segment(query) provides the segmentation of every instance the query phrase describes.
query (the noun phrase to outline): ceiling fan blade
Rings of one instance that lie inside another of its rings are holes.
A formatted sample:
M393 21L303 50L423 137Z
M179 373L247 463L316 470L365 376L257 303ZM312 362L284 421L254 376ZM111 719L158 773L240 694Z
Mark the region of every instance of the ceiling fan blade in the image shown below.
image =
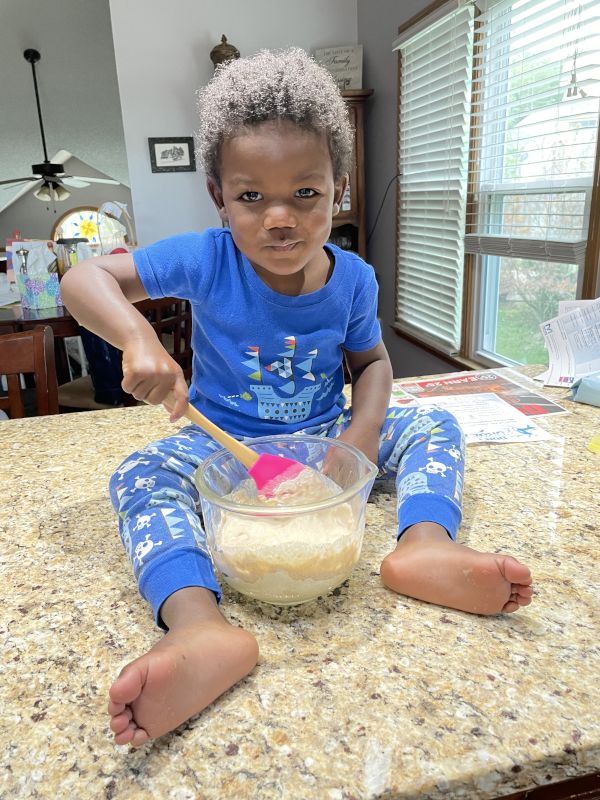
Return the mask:
M20 178L0 181L0 185L13 184L17 184L29 181L36 181L40 179L40 178L32 176L28 176L30 177L26 177ZM7 185L6 188L10 188Z
M87 183L96 183L114 185L120 185L119 181L111 179L97 178L86 176L81 176L61 175L61 180L64 180L65 178L72 179L79 181L83 181Z
M61 176L61 182L68 186L75 188L82 188L87 187L91 184L86 180L80 179L75 177Z

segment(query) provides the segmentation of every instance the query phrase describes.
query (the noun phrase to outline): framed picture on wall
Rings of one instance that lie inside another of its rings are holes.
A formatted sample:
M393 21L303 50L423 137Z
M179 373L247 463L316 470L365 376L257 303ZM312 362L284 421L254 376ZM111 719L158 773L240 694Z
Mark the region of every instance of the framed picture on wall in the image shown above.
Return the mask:
M152 172L157 173L192 171L196 171L193 137L159 137L148 139Z

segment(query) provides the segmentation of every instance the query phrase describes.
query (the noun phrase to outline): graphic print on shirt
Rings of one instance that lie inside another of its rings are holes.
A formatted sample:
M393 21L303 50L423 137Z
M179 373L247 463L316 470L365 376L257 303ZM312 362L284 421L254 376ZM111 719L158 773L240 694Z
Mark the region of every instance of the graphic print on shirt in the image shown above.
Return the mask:
M297 352L297 341L295 336L286 336L284 340L284 348L276 359L267 364L262 364L259 346L249 346L245 352L250 358L242 362L252 370L248 376L253 382L249 385L249 389L258 400L258 415L260 419L288 422L301 422L310 416L314 396L323 389L318 399L325 397L333 388L333 381L324 374L317 376L324 381L320 382L312 371L313 363L318 354L318 349L312 349L305 354Z

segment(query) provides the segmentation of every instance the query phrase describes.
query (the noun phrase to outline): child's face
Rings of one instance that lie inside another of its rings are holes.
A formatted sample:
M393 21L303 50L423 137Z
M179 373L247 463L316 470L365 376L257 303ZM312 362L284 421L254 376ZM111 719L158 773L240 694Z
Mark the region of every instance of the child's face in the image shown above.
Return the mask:
M332 164L325 134L303 129L293 123L277 121L263 123L225 141L222 148L220 170L221 188L209 179L208 188L223 220L228 222L236 245L247 257L261 276L274 288L285 291L286 281L294 283L294 276L303 271L307 287L318 283L321 272L329 270L329 260L323 248L331 232L332 217L339 209L346 178L334 183Z

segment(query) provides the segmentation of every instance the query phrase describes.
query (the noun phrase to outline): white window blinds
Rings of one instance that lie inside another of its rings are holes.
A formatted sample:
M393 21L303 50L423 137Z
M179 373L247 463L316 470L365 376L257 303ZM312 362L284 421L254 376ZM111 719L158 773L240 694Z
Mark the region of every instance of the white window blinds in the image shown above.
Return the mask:
M488 4L479 17L474 53L472 156L475 167L475 192L472 217L467 220L465 251L584 265L596 149L600 87L600 3L596 0L507 0Z
M399 189L397 260L396 322L400 329L426 340L447 352L456 352L460 342L462 284L468 152L469 112L471 88L473 32L473 7L470 5L452 10L441 19L414 35L395 43L400 52L401 70L399 109L399 138L398 171L401 175Z

